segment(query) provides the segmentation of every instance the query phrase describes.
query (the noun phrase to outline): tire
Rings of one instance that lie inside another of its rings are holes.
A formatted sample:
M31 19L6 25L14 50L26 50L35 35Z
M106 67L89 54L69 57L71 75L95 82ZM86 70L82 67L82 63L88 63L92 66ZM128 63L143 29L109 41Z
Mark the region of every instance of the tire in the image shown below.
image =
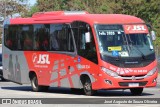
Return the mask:
M83 89L71 88L71 91L76 94L82 93L83 91Z
M92 89L92 85L90 79L88 77L84 80L86 81L83 83L84 94L88 96L90 96L94 95L97 91Z
M33 91L38 92L43 92L48 91L49 86L42 86L38 85L38 80L36 75L34 75L31 79L31 84Z
M137 95L135 96L140 95L141 95L143 91L143 88L131 88L130 90L132 94L133 95Z
M6 81L6 78L5 80L2 76L1 81Z

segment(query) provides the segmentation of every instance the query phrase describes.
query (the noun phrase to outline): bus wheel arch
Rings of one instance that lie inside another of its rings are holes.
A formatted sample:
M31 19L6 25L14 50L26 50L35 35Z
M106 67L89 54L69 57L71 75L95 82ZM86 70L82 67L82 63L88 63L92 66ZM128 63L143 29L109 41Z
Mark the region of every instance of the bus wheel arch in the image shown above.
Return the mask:
M48 91L49 86L42 86L38 84L38 79L36 73L34 71L30 71L29 73L29 77L31 82L32 90L36 92L43 91Z
M32 76L37 76L35 72L34 71L30 71L29 74L29 78L30 80L34 77Z
M90 96L94 95L97 91L92 89L92 80L89 75L85 74L82 74L80 77L81 82L83 86L84 92L86 95Z

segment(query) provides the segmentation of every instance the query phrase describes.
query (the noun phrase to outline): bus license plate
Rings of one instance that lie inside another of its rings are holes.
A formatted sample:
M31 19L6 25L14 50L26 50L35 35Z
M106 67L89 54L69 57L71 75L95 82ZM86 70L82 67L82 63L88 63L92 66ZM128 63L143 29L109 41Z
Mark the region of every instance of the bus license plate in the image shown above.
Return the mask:
M139 85L139 83L129 83L129 87L138 87Z

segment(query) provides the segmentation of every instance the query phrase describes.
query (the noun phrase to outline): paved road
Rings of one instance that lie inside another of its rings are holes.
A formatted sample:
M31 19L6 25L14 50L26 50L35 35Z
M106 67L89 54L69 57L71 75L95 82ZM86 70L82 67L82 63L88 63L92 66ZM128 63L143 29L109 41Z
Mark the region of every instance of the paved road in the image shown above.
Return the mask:
M82 95L84 94L80 92L78 93L73 93L70 89L64 88L50 88L48 92L32 92L32 89L30 85L19 85L15 83L9 82L0 82L0 98L33 98L115 98L119 97L124 98L156 98L160 98L160 83L159 81L157 87L151 88L145 88L143 92L142 96L132 96L129 90L104 90L98 91L98 93L94 96L88 96Z
M132 96L129 90L111 90L103 91L105 90L98 91L98 94L94 96L86 96L82 94L84 93L73 93L70 89L62 88L51 88L50 87L49 92L32 92L31 86L29 85L20 85L10 82L5 81L0 81L0 98L104 98L108 99L113 98L122 98L120 99L129 98L160 98L160 76L159 74L158 83L157 87L151 88L145 88L143 93L142 96ZM105 105L101 105L99 106L89 104L91 105L86 105L84 106L95 107L105 107ZM152 105L140 104L142 105L138 105L138 107L144 106L147 107L147 106L149 107ZM60 107L64 105L54 105L57 107L57 106ZM128 107L127 103L126 105L123 105L123 107ZM155 105L152 107L159 107L159 105ZM122 107L119 104L118 104L118 107ZM45 107L50 107L50 105L48 105ZM74 107L76 106L72 105L70 105ZM106 106L110 107L110 105L108 105ZM115 105L113 106L117 106L117 105ZM21 104L20 107L22 106Z

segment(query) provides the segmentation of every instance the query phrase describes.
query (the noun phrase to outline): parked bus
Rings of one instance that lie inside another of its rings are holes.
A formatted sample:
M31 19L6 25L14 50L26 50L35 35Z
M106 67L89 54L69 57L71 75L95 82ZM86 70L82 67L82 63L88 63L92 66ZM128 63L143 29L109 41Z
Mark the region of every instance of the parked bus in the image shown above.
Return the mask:
M86 95L93 95L97 90L120 89L129 89L133 95L141 95L143 91L143 88L151 87L155 87L157 83L157 76L158 74L157 63L155 55L154 47L152 43L152 39L155 35L149 31L147 26L144 21L136 17L128 15L116 14L89 14L88 12L64 11L55 11L51 12L45 12L35 13L32 17L26 18L19 18L7 19L4 21L3 44L3 70L4 78L20 84L26 84L31 82L31 84L33 91L47 91L49 87L66 87L74 90L83 88Z

